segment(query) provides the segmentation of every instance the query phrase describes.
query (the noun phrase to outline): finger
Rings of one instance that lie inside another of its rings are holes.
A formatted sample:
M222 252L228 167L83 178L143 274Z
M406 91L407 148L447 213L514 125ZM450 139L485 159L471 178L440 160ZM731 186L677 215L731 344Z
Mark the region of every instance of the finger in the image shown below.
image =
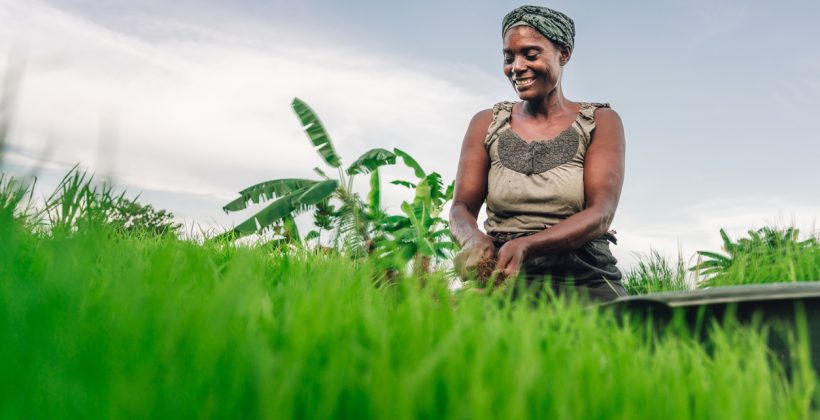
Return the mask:
M491 258L495 255L496 251L495 246L491 245L484 250L483 255L484 258Z
M507 277L515 277L519 274L520 270L520 265L512 262L512 259L509 265L508 263L507 270Z
M520 254L517 254L512 257L510 262L509 265L512 270L513 270L513 274L517 274L521 267L522 262Z
M464 253L462 252L457 252L453 259L453 265L457 267L461 265L464 259Z
M510 260L510 256L507 252L500 251L498 255L498 258L497 263L495 268L498 270L502 270L503 271L508 264Z
M458 252L453 259L453 264L456 269L460 272L463 270L465 263L465 256L463 252Z
M475 267L479 265L482 259L481 255L475 252L473 252L467 257L467 261L465 262L465 266L468 267Z
M501 270L506 277L514 277L519 273L520 269L520 257L516 255L511 255L508 261Z

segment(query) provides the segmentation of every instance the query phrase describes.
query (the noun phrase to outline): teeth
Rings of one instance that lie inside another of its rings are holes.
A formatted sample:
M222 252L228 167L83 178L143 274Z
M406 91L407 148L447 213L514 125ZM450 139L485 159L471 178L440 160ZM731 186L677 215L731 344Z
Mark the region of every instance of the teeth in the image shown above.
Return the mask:
M534 79L530 78L531 79L515 79L514 82L516 86L524 86L532 83L533 81L534 83Z

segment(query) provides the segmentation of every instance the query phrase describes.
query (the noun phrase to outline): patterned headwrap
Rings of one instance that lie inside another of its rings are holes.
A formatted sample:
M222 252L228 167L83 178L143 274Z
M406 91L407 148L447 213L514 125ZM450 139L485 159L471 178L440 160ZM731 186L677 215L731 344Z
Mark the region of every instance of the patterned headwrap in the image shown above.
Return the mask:
M526 5L517 8L510 12L503 18L502 25L502 36L513 26L525 25L533 28L552 41L562 46L568 47L571 51L574 46L575 29L573 20L563 13L550 9L546 7Z

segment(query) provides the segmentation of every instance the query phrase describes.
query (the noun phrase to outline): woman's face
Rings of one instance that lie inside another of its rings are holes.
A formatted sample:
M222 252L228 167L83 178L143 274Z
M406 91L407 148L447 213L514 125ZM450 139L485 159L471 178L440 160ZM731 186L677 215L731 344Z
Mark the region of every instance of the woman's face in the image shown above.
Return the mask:
M535 100L545 98L559 86L561 78L563 65L569 60L570 51L564 48L560 48L533 28L526 26L516 26L511 28L505 33L503 53L504 57L504 73L508 78L521 100Z

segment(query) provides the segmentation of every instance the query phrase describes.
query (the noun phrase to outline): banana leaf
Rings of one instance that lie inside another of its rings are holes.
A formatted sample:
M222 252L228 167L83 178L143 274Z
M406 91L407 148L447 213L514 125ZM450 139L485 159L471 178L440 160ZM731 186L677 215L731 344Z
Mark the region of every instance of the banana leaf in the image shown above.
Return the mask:
M318 167L315 167L313 168L314 172L315 172L323 178L328 179L330 179L323 170Z
M400 180L396 180L389 182L392 184L407 187L405 188L415 189L417 185L408 181Z
M452 181L448 186L446 190L445 194L443 198L445 202L449 201L453 198L454 190L454 181Z
M429 178L425 177L417 186L415 195L413 203L415 205L420 205L426 208L430 208L432 201L432 192L433 190L430 184Z
M341 167L341 162L340 158L336 152L330 138L318 117L312 109L304 102L298 98L294 98L291 106L302 124L304 129L310 140L324 161L331 167L336 168Z
M415 229L416 237L415 239L418 252L427 256L435 256L435 247L429 241L426 234L426 213L422 207L421 216L417 216L417 209L414 209L408 202L403 202L401 208L406 215L407 215Z
M448 237L449 237L450 233L449 229L445 228L432 233L430 236L431 238ZM442 221L441 221L439 222L444 222Z
M381 196L380 191L380 176L377 168L371 172L370 181L370 190L368 193L368 205L370 214L374 216L381 216L381 211L380 200Z
M326 200L335 192L338 186L338 182L334 180L326 180L314 184L306 188L305 191L294 199L294 205L301 205L310 206Z
M397 148L394 148L394 152L397 156L401 157L406 166L407 166L414 170L415 176L418 178L425 178L426 174L417 161L405 152Z
M227 235L239 238L256 232L270 226L275 222L291 215L294 210L294 206L292 202L295 196L304 192L304 190L297 190L274 201L256 214L233 228Z
M380 148L376 148L368 151L361 155L346 171L350 175L352 175L371 172L382 166L395 164L396 160L396 154L385 149Z
M232 201L223 207L224 212L239 211L245 209L248 203L252 202L256 204L289 194L294 191L316 184L318 181L303 179L290 178L286 179L281 179L263 182L252 186L243 190L239 193L240 197Z

